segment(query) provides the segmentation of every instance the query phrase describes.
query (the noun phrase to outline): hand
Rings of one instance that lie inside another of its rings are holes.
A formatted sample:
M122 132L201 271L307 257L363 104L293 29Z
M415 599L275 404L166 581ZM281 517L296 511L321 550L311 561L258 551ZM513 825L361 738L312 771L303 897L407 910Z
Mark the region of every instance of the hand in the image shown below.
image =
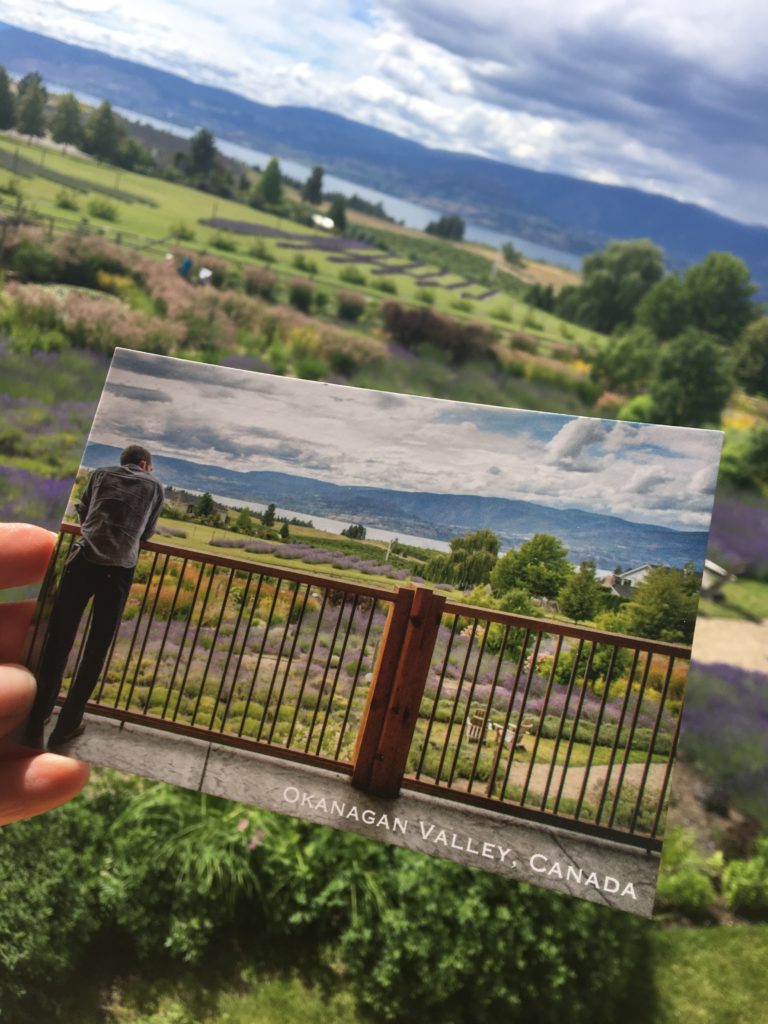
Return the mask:
M29 748L0 738L0 824L36 815L57 806L76 795L87 782L90 767L73 759L49 753L32 753ZM35 680L29 671L18 664L35 606L35 601L0 602L0 737L5 737L22 724L30 711L36 691ZM55 535L41 528L20 524L0 524L0 588L16 587L38 581L43 577L55 543Z

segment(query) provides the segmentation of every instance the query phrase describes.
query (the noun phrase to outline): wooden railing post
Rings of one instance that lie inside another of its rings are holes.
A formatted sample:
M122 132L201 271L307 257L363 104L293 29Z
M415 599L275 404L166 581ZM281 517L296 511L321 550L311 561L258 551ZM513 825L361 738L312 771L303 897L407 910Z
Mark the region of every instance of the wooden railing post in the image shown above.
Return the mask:
M405 769L439 629L445 598L426 588L420 587L414 590L400 589L391 607L359 733L353 768L352 784L357 788L381 797L393 797L398 794Z

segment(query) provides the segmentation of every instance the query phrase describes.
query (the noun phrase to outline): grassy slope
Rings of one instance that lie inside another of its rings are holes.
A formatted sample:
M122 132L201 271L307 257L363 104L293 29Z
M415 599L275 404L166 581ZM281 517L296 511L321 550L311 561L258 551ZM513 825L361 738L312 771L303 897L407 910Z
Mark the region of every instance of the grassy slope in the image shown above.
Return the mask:
M157 205L111 200L118 211L118 222L110 223L91 218L92 222L105 228L110 236L119 231L132 233L156 240L168 238L180 223L195 231L195 240L185 244L198 251L215 251L214 237L223 233L198 225L198 219L214 216L282 229L311 237L318 234L303 226L254 209L243 204L215 197L181 185L103 165L76 153L65 154L37 145L8 138L0 134L0 150L11 155L17 148L21 156L54 171L141 197ZM464 290L450 291L434 287L427 289L433 297L434 308L462 319L480 320L502 329L521 330L550 344L581 344L590 349L599 343L599 335L527 306L519 300L502 293L481 301L470 300L471 309L458 309L454 306ZM311 251L304 255L317 267L311 276L321 285L358 291L378 300L389 297L417 302L423 286L411 276L403 274L386 275L396 283L397 295L388 297L374 287L378 278L362 267L365 284L345 283L339 275L344 265L335 262L326 253ZM87 212L87 203L96 195L78 193L79 211L63 211L56 206L56 197L63 186L43 177L19 177L25 202L39 213L70 218L74 226ZM266 238L261 244L272 260L271 267L279 273L306 276L305 271L293 265L297 254ZM254 262L248 251L256 239L237 235L228 235L236 248L235 253L221 252L224 257ZM8 171L0 171L0 181L4 186L12 176ZM487 290L476 284L466 292L480 294ZM439 270L437 266L419 268L418 274ZM395 265L404 263L401 256L390 260ZM445 282L460 281L458 276L450 275Z

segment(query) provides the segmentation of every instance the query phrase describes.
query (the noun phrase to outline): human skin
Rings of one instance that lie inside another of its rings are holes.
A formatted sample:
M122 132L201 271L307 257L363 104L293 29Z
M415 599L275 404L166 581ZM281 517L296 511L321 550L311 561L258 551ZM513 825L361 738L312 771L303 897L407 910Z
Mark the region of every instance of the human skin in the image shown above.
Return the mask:
M76 796L88 780L89 766L81 762L51 753L35 752L8 738L27 718L35 696L36 684L30 672L19 663L35 604L31 601L0 602L0 825L45 812ZM55 535L41 528L24 524L0 524L0 590L41 581L47 567L55 542Z

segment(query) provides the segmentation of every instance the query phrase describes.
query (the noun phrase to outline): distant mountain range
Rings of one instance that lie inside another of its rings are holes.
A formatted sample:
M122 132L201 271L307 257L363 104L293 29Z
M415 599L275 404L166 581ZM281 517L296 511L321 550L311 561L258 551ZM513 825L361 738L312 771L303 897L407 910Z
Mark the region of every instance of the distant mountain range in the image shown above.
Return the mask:
M613 239L649 237L664 249L670 266L679 268L700 260L711 250L731 251L745 260L764 292L768 294L768 228L743 225L691 204L629 188L605 185L459 153L436 150L322 110L292 106L272 107L252 101L225 90L197 84L172 74L0 23L0 60L15 76L37 69L49 83L101 97L117 105L188 128L205 126L217 135L280 156L323 165L328 170L347 179L440 209L456 212L477 223L573 253L585 253Z
M570 509L555 509L529 502L492 497L404 491L358 486L341 486L306 477L274 472L240 472L158 455L154 459L156 474L163 484L194 492L208 492L234 500L275 505L292 510L305 518L324 517L410 535L446 541L481 528L489 528L501 539L503 551L515 547L538 532L553 534L568 548L570 559L576 564L592 558L599 569L612 570L619 564L626 568L648 563L681 567L691 561L701 570L706 551L707 533L679 531L659 526L633 523L617 517ZM88 444L82 463L90 468L118 464L120 449L102 444Z

